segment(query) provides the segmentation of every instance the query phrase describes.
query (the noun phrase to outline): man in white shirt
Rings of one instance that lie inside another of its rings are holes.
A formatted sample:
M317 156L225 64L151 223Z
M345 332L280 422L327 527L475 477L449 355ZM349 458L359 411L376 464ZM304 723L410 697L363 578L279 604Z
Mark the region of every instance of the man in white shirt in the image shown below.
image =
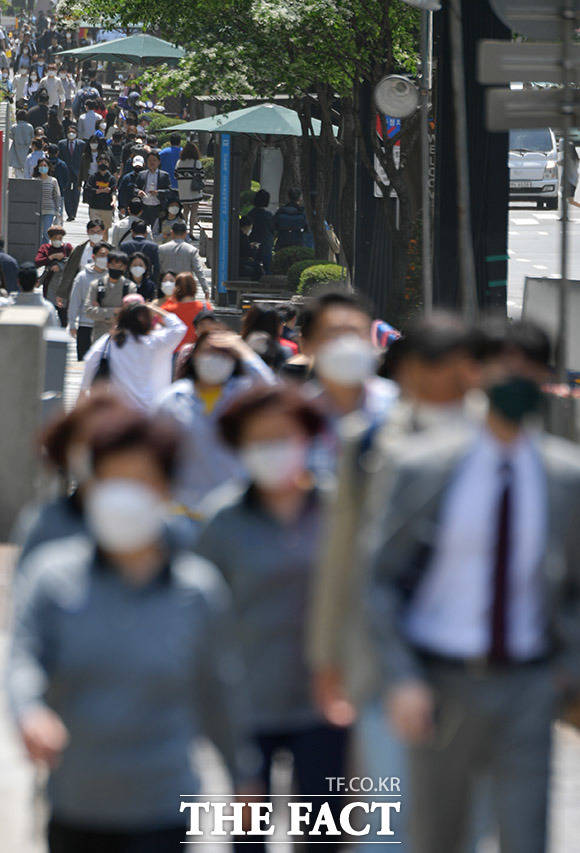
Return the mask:
M556 684L577 687L580 681L580 455L576 445L532 431L526 423L541 407L540 383L547 377L550 345L546 335L532 324L515 323L487 334L483 376L490 409L482 433L447 428L407 442L391 474L392 489L367 538L372 568L368 605L384 681L390 726L409 747L411 786L409 794L409 826L414 853L459 853L464 850L474 783L485 774L491 778L502 853L545 853L551 726L557 707Z
M62 112L64 108L66 97L62 81L57 75L56 70L56 64L50 63L47 67L46 75L40 80L40 88L45 88L49 96L49 100L48 104L49 108L56 105L59 109L59 116L62 116Z
M111 246L103 241L92 246L92 261L86 264L82 270L78 272L74 280L68 307L68 317L69 331L72 337L76 338L77 348L77 360L81 362L91 346L94 321L86 312L85 307L91 284L107 273L108 263L108 256Z

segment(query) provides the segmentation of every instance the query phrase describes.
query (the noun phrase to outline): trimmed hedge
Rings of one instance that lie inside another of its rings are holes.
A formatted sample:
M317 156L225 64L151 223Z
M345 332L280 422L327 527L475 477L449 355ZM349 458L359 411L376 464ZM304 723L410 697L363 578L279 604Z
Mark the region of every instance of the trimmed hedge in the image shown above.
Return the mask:
M326 265L333 262L317 259L310 259L298 261L292 265L288 271L287 276L288 288L295 292L298 288L301 275L306 269L313 266Z
M298 261L309 260L314 260L314 250L308 247L300 246L291 246L276 251L272 263L272 274L283 275L287 274L291 266Z
M204 170L205 178L209 180L214 179L214 157L202 157L201 160L202 166Z
M322 285L344 281L346 277L346 269L336 264L328 263L310 267L303 271L300 277L297 293L304 296L310 295L312 291Z

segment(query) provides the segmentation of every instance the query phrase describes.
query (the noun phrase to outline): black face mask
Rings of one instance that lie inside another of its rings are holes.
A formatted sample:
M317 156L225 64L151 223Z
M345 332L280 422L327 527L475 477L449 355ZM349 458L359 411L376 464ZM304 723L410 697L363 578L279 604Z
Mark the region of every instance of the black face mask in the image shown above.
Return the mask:
M511 376L496 384L487 390L488 396L492 410L505 419L517 424L521 423L525 418L538 412L541 402L541 391L539 385L534 381L526 377L518 376Z
M101 172L105 172L104 173L108 171L108 166L104 164L99 164L98 166L98 170Z
M118 269L109 269L108 273L111 280L118 280L123 275L123 271Z

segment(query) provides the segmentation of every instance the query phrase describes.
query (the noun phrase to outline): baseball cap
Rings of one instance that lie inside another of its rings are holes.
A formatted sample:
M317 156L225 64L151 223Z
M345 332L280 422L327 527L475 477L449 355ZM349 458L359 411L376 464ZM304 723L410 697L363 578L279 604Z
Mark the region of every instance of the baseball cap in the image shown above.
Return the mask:
M132 165L135 166L139 165L144 167L145 163L143 156L139 155L133 156Z

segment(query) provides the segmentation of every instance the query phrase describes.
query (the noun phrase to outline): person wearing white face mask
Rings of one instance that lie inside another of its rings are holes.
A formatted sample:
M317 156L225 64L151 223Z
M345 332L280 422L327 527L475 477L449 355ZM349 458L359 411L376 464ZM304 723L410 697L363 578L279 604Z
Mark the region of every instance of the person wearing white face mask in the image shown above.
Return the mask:
M190 748L209 736L220 753L237 791L244 782L251 791L258 760L245 738L245 674L232 638L230 594L218 571L165 534L172 475L177 464L178 436L170 425L135 412L108 410L94 416L88 441L89 479L84 483L82 506L88 535L74 536L34 549L21 568L22 583L16 585L12 651L8 665L8 689L11 710L30 759L49 770L47 794L50 815L47 831L48 850L153 850L171 853L185 840L186 819L175 806L181 792L197 793L199 784L189 758Z
M156 291L156 286L154 281L149 274L149 261L143 252L137 252L130 255L128 272L130 278L137 286L137 292L147 302L153 301Z
M176 481L176 499L193 522L199 524L207 512L206 500L218 487L237 486L247 481L247 474L236 455L222 442L217 431L217 421L220 414L237 395L261 383L276 384L275 376L260 358L234 333L227 331L217 331L200 335L189 356L177 373L177 380L161 397L158 404L160 411L174 418L184 430L182 462Z
M63 307L68 303L74 280L77 274L85 268L93 259L93 247L103 242L104 224L101 219L95 218L88 221L86 226L87 234L87 239L75 247L66 264L59 289L57 293L57 298Z
M56 106L59 111L59 116L62 116L62 111L64 108L66 96L62 81L56 74L56 65L50 63L47 68L46 75L40 80L40 87L45 88L49 96L49 107Z
M163 310L174 313L185 323L187 330L176 351L180 350L187 345L195 343L197 336L195 325L195 319L201 311L213 309L209 302L198 300L196 296L196 282L191 273L180 273L172 280L163 280L162 289L167 298L161 304Z
M239 456L249 475L249 489L216 514L201 532L195 552L217 565L232 590L237 641L248 668L251 734L263 753L262 783L269 794L273 758L281 748L293 754L296 794L325 795L334 814L341 809L341 799L329 796L325 778L345 775L350 729L327 724L311 699L309 670L305 659L304 636L308 597L320 542L322 502L308 470L308 445L324 427L323 414L292 386L281 386L255 389L233 400L218 422L223 439Z
M99 242L92 246L92 260L76 276L73 283L68 310L69 333L76 338L77 350L77 360L82 361L91 346L92 335L94 320L85 310L85 304L93 282L106 274L108 265L108 254L112 248L109 243Z
M318 475L326 478L335 476L339 447L339 429L342 418L358 411L370 426L378 426L386 420L399 392L395 383L377 376L378 355L371 343L371 318L366 309L354 295L346 292L326 293L312 302L303 313L301 320L302 353L310 359L315 377L309 385L309 391L321 404L327 416L327 432L312 455L312 464Z

